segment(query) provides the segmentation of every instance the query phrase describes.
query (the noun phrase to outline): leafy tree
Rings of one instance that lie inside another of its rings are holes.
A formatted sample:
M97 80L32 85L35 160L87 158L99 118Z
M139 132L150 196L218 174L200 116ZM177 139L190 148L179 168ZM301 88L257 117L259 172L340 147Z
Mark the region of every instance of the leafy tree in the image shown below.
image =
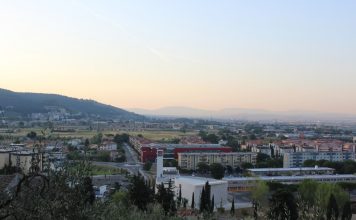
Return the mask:
M208 134L208 133L204 131L200 131L199 134L199 135L202 139L203 140L207 142L213 143L217 144L219 141L219 137L215 134Z
M84 144L85 147L89 147L90 143L89 139L86 138Z
M351 220L352 218L352 213L351 204L349 200L348 202L346 202L343 208L343 210L341 220Z
M9 191L9 194L4 195L0 201L0 218L3 219L88 219L98 211L94 209L93 202L93 191L89 175L90 165L86 162L79 162L64 166L59 170L49 170L46 175L34 172L30 174L24 174L20 177L19 181L14 190Z
M319 184L318 182L310 180L306 180L301 183L300 184L298 188L298 192L301 198L300 198L302 202L308 206L313 206L315 203L315 195L318 188Z
M35 140L37 137L37 133L33 131L32 131L28 133L27 136L29 138L32 140Z
M99 161L105 162L109 162L111 160L110 153L105 151L100 151L97 156L96 159Z
M136 175L131 178L130 184L128 188L128 193L129 199L133 205L134 205L139 209L146 212L148 204L152 202L153 200L153 192L152 190L144 180L144 178L140 175Z
M281 158L271 158L269 155L261 153L258 153L257 156L256 163L256 167L261 168L276 168L283 167L283 159Z
M282 189L275 192L270 200L270 210L268 214L268 219L272 220L279 219L285 219L294 220L298 219L298 213L297 206L293 193L287 190Z
M186 209L187 208L188 200L185 198L183 198L183 208Z
M315 202L317 205L316 210L314 210L314 214L315 213L320 217L324 216L326 215L326 211L329 203L331 194L333 194L335 198L339 208L339 213L341 213L340 209L341 210L346 202L349 201L349 197L347 193L338 185L337 184L319 183L317 189L315 193Z
M250 169L254 167L253 164L247 162L243 162L241 165L241 168L245 170L248 169Z
M219 141L219 137L217 135L213 134L209 134L205 139L204 141L211 142L209 143L217 144Z
M89 177L85 177L83 180L83 188L82 186L83 191L83 195L85 195L85 202L87 202L92 205L94 203L95 199L95 192L92 183L92 179Z
M314 167L316 165L316 161L314 160L306 160L303 162L303 166L306 167Z
M226 145L232 148L234 152L237 152L241 150L241 146L239 141L238 139L231 136L228 136L227 140L227 144Z
M316 193L319 186L319 183L315 181L310 180L306 180L299 184L298 190L299 200L298 199L300 218L303 219L309 219L316 218L320 216L318 207L319 205L316 198Z
M233 174L234 171L232 167L228 165L226 167L227 172L229 175Z
M260 207L262 207L267 204L268 188L266 182L262 181L257 181L256 183L256 187L253 189L251 197L252 197L252 201L254 214L254 218L255 220L258 219L259 214L258 213Z
M99 133L95 135L91 138L91 143L96 144L101 144L102 143L103 135L102 133Z
M332 194L331 193L329 200L327 208L326 217L327 220L338 220L339 212L338 206L334 195Z
M224 177L225 169L220 163L214 163L210 165L210 168L212 176L215 179L222 179Z
M8 166L6 163L2 169L0 169L0 175L11 175L17 173L21 173L21 168L13 166L12 167L11 160Z
M129 205L128 193L126 191L120 190L118 191L116 191L112 196L112 200L115 204L126 207L129 207L130 203Z
M169 181L168 186L166 188L162 182L158 187L158 191L156 195L156 200L162 207L164 209L165 215L175 215L176 211L177 211L174 199L174 192L172 182L173 181Z
M197 165L197 171L201 173L206 173L210 171L210 166L207 164L203 162L199 162Z
M152 162L148 161L144 164L143 168L145 171L149 171L150 170L152 166Z
M118 146L124 144L122 143L127 143L129 142L129 138L130 138L128 134L126 133L122 133L124 134L116 134L113 139L113 140Z

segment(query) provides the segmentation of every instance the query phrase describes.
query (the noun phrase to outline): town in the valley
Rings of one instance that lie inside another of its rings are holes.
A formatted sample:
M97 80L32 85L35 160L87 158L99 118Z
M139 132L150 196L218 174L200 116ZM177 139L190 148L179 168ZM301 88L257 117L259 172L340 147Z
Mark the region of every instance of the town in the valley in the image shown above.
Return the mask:
M226 216L236 215L243 219L256 215L264 216L271 208L272 201L282 193L294 195L296 205L298 196L305 196L305 187L314 187L315 197L329 196L334 193L329 187L334 189L342 199L335 200L350 206L350 213L356 211L356 124L350 123L294 122L191 119L148 117L141 120L110 120L72 115L61 109L53 109L47 114L33 114L26 118L12 119L2 114L0 140L0 151L1 193L8 193L15 189L23 177L35 174L46 175L53 171L57 171L84 161L89 164L88 173L95 197L92 199L103 202L128 194L132 185L132 178L140 178L154 190L153 194L159 193L161 186L171 191L173 195L172 199L176 202L174 211L180 216L196 216L205 209L213 215ZM209 187L208 205L202 198ZM325 205L329 205L327 197Z

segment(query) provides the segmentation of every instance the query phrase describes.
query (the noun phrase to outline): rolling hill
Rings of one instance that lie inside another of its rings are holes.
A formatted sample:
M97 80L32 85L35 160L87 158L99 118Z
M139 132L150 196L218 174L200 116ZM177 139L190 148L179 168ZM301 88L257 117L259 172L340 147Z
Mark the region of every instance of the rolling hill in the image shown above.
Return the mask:
M339 121L356 122L356 115L339 113L318 112L298 110L290 111L272 111L260 109L229 108L214 111L210 110L199 109L187 107L176 107L165 107L157 109L151 110L142 109L136 108L134 109L130 109L130 111L143 115L149 116L180 117L193 118L216 119L242 120L257 121L324 121Z
M143 116L112 106L104 104L91 100L73 98L65 96L54 94L33 93L21 92L15 92L8 90L0 89L0 110L4 109L6 113L14 113L22 116L26 116L33 113L46 113L50 111L48 107L53 107L65 109L68 112L74 114L80 113L85 116L92 116L104 118L109 119L131 119L133 120L143 118Z

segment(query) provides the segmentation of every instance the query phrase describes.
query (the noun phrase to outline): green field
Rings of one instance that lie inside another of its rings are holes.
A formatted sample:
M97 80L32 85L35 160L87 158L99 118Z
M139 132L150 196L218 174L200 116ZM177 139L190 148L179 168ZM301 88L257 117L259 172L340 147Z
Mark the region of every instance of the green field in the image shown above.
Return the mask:
M110 134L114 135L118 133L127 133L133 136L136 136L140 134L144 137L151 140L156 141L164 139L166 140L188 136L197 135L197 132L188 132L184 133L180 131L153 130L139 131L130 132L124 131L120 131L105 130L100 132L104 134ZM99 132L94 130L93 131L85 130L78 130L74 132L51 132L47 130L45 135L49 135L54 138L90 138ZM43 130L44 129L38 128L25 128L23 129L18 129L13 133L1 133L0 135L5 135L15 137L22 137L26 136L29 132L33 131L37 133L37 135L41 135Z
M119 174L123 174L126 172L122 170L122 169L109 166L98 165L94 165L92 166L91 175L110 175Z
M184 133L179 131L144 131L140 132L128 132L130 135L135 136L139 135L140 133L144 137L151 140L158 141L156 140L169 139L180 138L180 137L197 135L197 132L188 132Z

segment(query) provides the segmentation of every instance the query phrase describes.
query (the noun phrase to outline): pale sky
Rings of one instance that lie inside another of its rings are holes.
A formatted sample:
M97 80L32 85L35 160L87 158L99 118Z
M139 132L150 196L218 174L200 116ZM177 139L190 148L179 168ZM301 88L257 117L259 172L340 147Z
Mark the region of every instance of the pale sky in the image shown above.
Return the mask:
M296 1L280 0L230 0L160 0L94 1L0 0L0 87L11 90L62 94L79 98L88 98L123 108L143 108L152 109L167 106L183 106L207 109L218 109L234 107L276 110L307 110L356 114L356 0L300 0Z

